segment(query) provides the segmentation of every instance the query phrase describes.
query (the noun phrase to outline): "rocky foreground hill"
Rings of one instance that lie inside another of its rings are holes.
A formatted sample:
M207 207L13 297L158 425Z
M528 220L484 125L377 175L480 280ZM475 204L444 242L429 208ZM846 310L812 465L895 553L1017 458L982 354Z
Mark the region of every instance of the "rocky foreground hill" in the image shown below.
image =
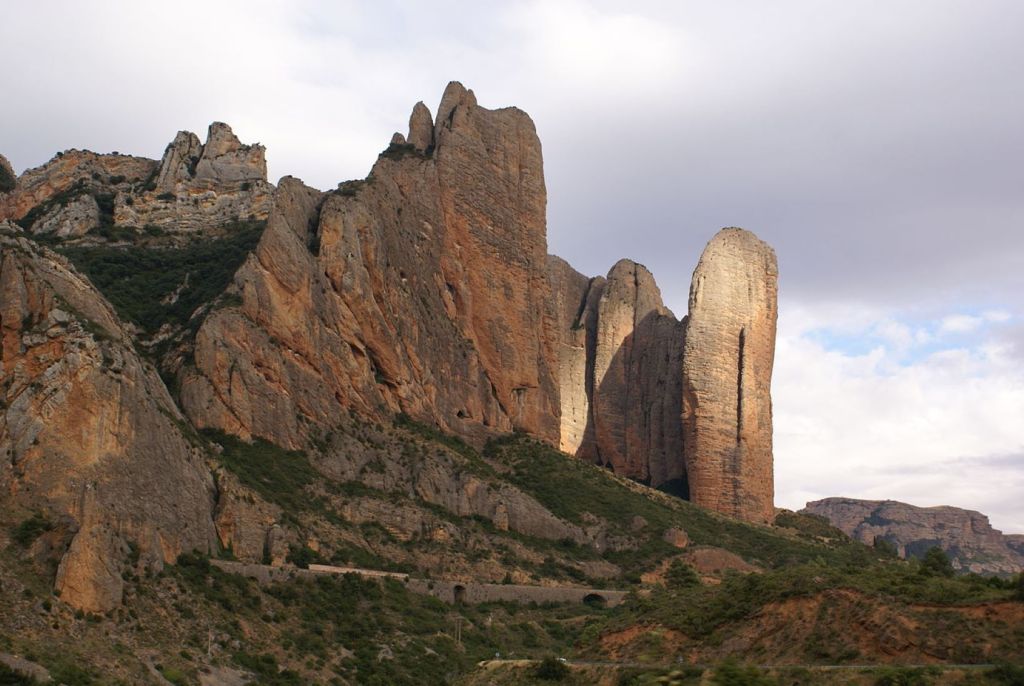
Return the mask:
M877 540L884 540L893 546L901 557L922 557L930 548L940 547L947 553L954 568L968 573L1015 575L1024 569L1024 548L1021 535L1005 535L991 526L988 517L978 512L949 506L919 507L895 501L876 501L834 497L808 503L803 512L823 517L851 537L868 545L874 545Z

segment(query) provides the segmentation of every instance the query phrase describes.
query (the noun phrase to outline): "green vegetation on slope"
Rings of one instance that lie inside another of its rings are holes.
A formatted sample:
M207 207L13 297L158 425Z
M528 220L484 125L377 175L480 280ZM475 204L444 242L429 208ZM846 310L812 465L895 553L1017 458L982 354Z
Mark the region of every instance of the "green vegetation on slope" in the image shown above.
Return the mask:
M820 558L839 565L862 566L878 559L878 554L830 527L822 528L818 519L809 519L801 515L789 515L782 525L795 530L790 532L745 523L720 516L676 498L631 486L597 466L570 458L543 443L517 433L488 442L484 450L485 457L512 470L505 478L537 499L555 514L571 522L583 523L585 512L606 519L618 533L643 540L638 550L606 555L610 560L633 568L654 566L657 560L677 551L660 539L661 533L673 526L686 531L692 543L723 547L760 566L776 567L809 562ZM653 532L645 539L630 528L634 516L643 517Z
M552 650L569 651L577 628L595 622L605 611L584 605L532 608L500 603L452 607L432 597L411 594L398 580L368 580L353 575L325 576L274 583L262 589L253 581L219 570L199 555L183 555L171 571L189 597L177 600L175 624L187 626L202 611L195 602L215 610L216 619L240 645L232 654L235 663L260 675L257 684L351 683L363 685L446 684L481 660L497 654L536 658ZM243 621L248 628L246 636L237 628Z
M149 333L154 333L164 324L185 326L199 307L210 302L223 292L245 258L256 246L265 226L265 222L239 222L227 228L225 235L220 238L194 242L184 247L151 248L135 245L128 248L111 246L69 247L60 249L92 282L114 306L122 318L135 323Z

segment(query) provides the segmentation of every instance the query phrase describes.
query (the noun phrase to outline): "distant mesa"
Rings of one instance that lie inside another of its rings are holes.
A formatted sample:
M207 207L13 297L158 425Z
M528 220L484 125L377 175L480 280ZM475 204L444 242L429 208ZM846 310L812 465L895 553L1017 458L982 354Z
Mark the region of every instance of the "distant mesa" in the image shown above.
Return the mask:
M850 536L868 545L883 540L892 545L902 558L921 557L932 547L941 547L949 556L953 567L961 571L984 574L1010 575L1024 571L1024 535L1005 535L992 527L987 516L978 512L949 506L919 507L891 500L881 501L833 497L807 503L803 512L823 517Z

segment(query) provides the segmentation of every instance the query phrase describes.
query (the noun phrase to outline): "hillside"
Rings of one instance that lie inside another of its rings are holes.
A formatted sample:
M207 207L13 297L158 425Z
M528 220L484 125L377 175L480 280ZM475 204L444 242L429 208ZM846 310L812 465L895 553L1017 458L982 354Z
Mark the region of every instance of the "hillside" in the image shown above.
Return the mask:
M322 683L398 684L443 683L474 672L476 662L495 656L538 659L553 653L584 662L610 660L652 665L632 670L657 675L680 656L686 663L715 664L729 656L776 665L989 663L1018 657L1024 649L1024 607L1007 583L975 577L926 576L916 564L887 559L813 518L783 512L775 527L755 526L725 518L565 456L528 437L511 435L479 451L401 418L391 426L355 425L330 439L364 447L365 464L419 454L422 473L449 468L534 504L537 514L561 522L565 536L555 539L522 533L530 524L506 529L475 513L381 472L327 464L320 453L284 453L266 444L250 446L218 436L197 440L223 463L218 477L251 512L277 509L295 539L265 552L302 565L317 561L405 571L417 577L623 588L632 592L624 604L611 609L583 604L528 606L504 603L450 605L412 592L399 580L370 580L351 576L285 580L264 585L217 569L199 555L187 554L155 574L138 563L124 570L124 604L103 615L75 612L51 593L46 579L53 569L46 557L52 522L30 518L6 522L1 535L3 602L0 618L0 652L24 655L72 683L146 683L155 668L176 683L220 683L208 675L237 670L262 675L257 684ZM241 536L221 548L220 558L245 545L246 517L222 508ZM488 667L510 671L508 683L523 683L531 667ZM420 519L415 531L397 526Z
M180 131L159 160L71 149L16 177L0 157L0 565L0 665L0 682L25 683L29 672L67 684L384 684L530 682L535 660L558 655L577 661L571 680L608 661L602 680L646 684L681 664L692 681L732 657L774 667L876 665L986 665L1024 655L1019 580L952 575L942 556L904 562L852 539L820 518L774 509L771 390L779 273L773 250L748 231L729 227L712 236L694 270L687 316L675 318L646 267L622 259L603 277L587 277L547 251L543 164L533 121L518 108L483 109L470 89L451 83L434 115L418 102L404 134L396 134L367 176L323 193L290 176L270 185L262 146L242 144L224 123L211 124L205 141ZM830 683L824 671L800 683Z

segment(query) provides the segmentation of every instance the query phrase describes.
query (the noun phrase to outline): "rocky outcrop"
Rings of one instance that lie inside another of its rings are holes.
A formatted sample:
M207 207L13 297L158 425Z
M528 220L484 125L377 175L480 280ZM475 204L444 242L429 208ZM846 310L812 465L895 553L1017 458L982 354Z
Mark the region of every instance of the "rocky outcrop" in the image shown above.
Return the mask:
M0 194L0 219L16 220L33 233L49 234L67 241L87 238L94 243L104 240L103 234L90 233L101 226L121 228L123 236L148 229L147 235L216 234L219 228L241 220L266 220L274 187L266 181L265 149L259 145L243 145L224 123L211 124L205 146L193 133L179 132L159 163L145 158L73 150L58 154L49 163L24 173L12 193Z
M1016 574L1024 569L1024 555L1019 547L1021 535L1005 535L991 526L988 517L978 512L949 506L919 507L895 501L876 501L835 497L807 503L803 512L824 517L846 534L868 545L873 545L876 539L883 539L894 545L901 557L922 557L932 547L940 547L947 553L954 568L964 572L1005 575Z
M21 220L34 208L50 203L59 205L76 196L88 192L109 192L112 186L128 187L133 183L143 183L156 169L158 163L149 159L117 154L103 155L88 151L70 150L59 154L44 165L26 171L18 178L17 189L5 195L0 194L0 220Z
M774 514L773 491L772 419L770 385L774 355L777 312L777 261L773 250L751 233L737 228L723 229L708 243L694 273L691 285L683 360L683 413L685 456L690 498L694 503L733 516L752 521L770 522Z
M612 468L616 473L657 486L680 481L683 473L680 413L683 328L663 303L652 275L646 268L628 260L621 260L610 271L599 301L594 355L592 415L598 461Z
M559 450L592 461L596 461L591 406L593 394L593 373L597 326L598 306L605 283L603 276L592 279L580 274L561 258L548 256L548 276L551 295L551 304L558 334L558 350L560 413L560 427Z
M214 487L203 461L178 428L185 422L152 366L142 362L109 304L59 256L36 246L9 223L0 226L0 451L6 458L0 465L0 486L6 511L39 509L69 522L70 544L60 560L54 587L64 601L87 611L106 612L120 601L123 571L133 564L156 570L186 549L208 550L214 537L211 515Z
M101 218L100 208L94 196L87 193L78 196L63 205L57 205L35 223L32 228L32 233L45 235L49 234L60 238L81 237L96 227L100 226Z
M118 195L114 213L115 224L138 228L152 226L179 233L196 233L240 220L266 220L274 187L268 183L264 146L242 144L226 123L214 122L209 126L206 143L202 145L195 133L180 131L166 149L152 185L132 195Z
M309 425L331 428L348 409L376 418L400 411L472 439L519 428L553 443L558 440L558 398L554 325L549 313L546 275L545 196L539 143L531 119L517 109L489 110L477 106L473 93L453 83L445 90L430 155L399 145L384 152L366 181L345 183L326 197L293 179L282 179L266 231L257 249L234 279L243 304L211 314L196 337L196 367L183 378L182 402L187 413L199 426L215 426L243 436L258 435L286 447L303 446ZM408 139L423 142L423 131L411 130Z
M423 102L417 102L410 116L407 142L421 152L425 152L432 149L434 145L434 125L430 111Z

